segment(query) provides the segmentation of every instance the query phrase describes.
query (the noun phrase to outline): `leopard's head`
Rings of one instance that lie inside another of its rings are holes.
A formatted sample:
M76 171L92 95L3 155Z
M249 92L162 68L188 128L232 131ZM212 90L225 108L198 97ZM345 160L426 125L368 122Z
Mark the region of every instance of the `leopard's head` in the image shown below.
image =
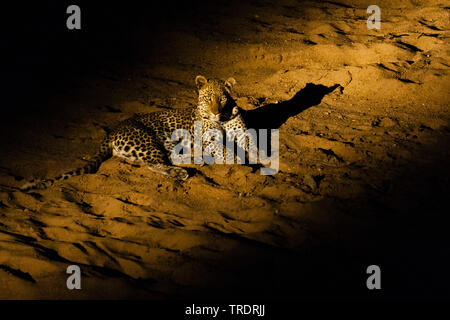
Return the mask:
M236 82L235 78L229 78L225 81L211 79L207 79L203 76L200 75L195 78L195 82L199 93L198 109L202 117L214 121L220 121L229 110L228 109L232 110L234 101L231 96L231 91Z

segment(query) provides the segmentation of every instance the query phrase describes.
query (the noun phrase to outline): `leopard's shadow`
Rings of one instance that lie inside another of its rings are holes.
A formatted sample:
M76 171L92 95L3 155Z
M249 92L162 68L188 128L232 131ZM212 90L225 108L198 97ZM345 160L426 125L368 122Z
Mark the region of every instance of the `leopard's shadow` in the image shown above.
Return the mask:
M319 84L307 83L305 87L299 91L289 100L277 103L268 104L259 108L251 110L241 110L245 122L248 128L256 130L257 141L259 142L262 138L267 139L267 148L266 153L271 154L271 129L277 129L291 117L296 115L313 106L320 104L324 96L339 88L342 94L343 87L339 83L329 87ZM262 164L249 164L247 163L244 165L252 167L253 172L262 167ZM260 129L267 129L266 133L267 137L260 137Z
M259 129L277 129L291 117L296 115L313 106L320 104L324 96L332 92L339 87L342 93L343 87L339 83L329 87L319 84L307 83L305 87L299 91L289 100L279 103L269 104L253 110L242 110L243 116L248 128Z

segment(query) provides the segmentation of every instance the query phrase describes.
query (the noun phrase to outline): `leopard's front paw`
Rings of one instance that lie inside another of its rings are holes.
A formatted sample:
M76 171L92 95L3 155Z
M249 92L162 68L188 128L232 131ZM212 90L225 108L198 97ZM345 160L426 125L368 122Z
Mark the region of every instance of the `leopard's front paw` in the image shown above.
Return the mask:
M182 181L186 180L189 176L188 172L183 168L179 167L172 167L174 168L170 168L168 172L169 176L178 180L182 180Z

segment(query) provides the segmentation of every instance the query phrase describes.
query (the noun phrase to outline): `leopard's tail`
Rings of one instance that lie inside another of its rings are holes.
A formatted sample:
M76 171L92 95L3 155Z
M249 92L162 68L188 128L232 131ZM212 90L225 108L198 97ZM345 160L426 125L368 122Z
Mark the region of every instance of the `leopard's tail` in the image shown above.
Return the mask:
M29 181L19 188L26 192L35 189L45 189L51 186L56 182L61 180L65 180L71 177L85 174L94 173L98 170L101 164L112 156L112 146L107 138L102 144L99 153L87 164L83 167L65 173L54 178L46 179L37 179Z

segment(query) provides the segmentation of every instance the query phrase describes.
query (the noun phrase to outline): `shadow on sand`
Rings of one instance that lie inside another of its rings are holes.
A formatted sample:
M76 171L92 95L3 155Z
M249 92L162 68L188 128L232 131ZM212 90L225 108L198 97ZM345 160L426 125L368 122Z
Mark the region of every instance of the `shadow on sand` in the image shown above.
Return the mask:
M243 116L248 128L261 129L277 129L291 117L296 115L313 106L320 104L324 96L339 88L343 89L342 85L336 84L329 87L322 85L307 83L305 87L298 92L289 100L279 103L269 104L257 109L247 111L243 110Z

